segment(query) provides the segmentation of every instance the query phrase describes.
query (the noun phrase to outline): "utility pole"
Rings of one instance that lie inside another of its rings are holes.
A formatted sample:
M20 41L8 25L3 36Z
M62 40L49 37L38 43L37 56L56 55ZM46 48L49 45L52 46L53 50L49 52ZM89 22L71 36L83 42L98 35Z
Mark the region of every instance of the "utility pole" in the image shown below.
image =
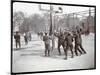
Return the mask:
M53 26L52 19L53 7L54 6L50 5L50 30L49 35L51 36L53 33Z
M87 23L88 25L87 30L87 34L91 33L90 32L90 23L91 13L91 9L89 7L89 15L87 19Z

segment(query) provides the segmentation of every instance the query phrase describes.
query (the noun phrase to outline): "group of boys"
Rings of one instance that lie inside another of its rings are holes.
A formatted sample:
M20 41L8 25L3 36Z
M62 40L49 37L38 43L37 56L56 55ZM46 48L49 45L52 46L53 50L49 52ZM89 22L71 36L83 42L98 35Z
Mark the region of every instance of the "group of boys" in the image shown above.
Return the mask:
M59 32L58 34L54 34L54 36L58 37L58 51L60 56L61 54L60 48L62 45L65 54L65 58L63 59L67 59L68 55L68 50L70 50L72 55L71 58L75 57L74 56L74 52L77 57L79 55L78 52L81 54L86 54L86 52L83 47L82 44L81 32L78 28L76 31L71 32L67 31L63 32ZM43 40L45 44L45 56L50 56L50 39L53 39L51 38L50 37L46 32L44 36L43 35ZM75 45L74 47L73 45L73 41Z

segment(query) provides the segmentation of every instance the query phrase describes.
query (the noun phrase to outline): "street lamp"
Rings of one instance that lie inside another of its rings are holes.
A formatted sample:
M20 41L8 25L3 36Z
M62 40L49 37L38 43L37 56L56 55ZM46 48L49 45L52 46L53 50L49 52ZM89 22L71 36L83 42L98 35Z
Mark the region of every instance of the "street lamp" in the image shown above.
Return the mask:
M50 10L41 8L41 5L39 5L39 8L41 11L45 11L50 12L50 24L49 35L52 36L52 51L54 49L55 45L54 36L53 31L54 33L53 29L54 25L53 27L53 15L52 17L53 13L62 13L63 11L61 7L57 8L61 11L57 11L53 10L53 7L50 3Z

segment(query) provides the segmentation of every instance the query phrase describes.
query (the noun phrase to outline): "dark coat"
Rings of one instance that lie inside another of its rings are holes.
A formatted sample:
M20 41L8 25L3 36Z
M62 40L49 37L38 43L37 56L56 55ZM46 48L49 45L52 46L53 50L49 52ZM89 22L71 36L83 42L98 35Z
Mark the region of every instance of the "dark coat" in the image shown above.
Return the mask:
M50 44L50 37L46 35L44 37L43 35L43 40L45 43L46 44Z
M64 43L64 39L65 39L63 34L60 34L58 37L58 42L60 43Z
M75 40L75 44L81 44L82 42L81 34L80 33L76 33L74 36Z
M14 35L14 39L18 42L20 41L20 35Z
M66 40L67 45L72 45L73 40L73 36L69 34L69 36L68 34L65 38L65 42Z

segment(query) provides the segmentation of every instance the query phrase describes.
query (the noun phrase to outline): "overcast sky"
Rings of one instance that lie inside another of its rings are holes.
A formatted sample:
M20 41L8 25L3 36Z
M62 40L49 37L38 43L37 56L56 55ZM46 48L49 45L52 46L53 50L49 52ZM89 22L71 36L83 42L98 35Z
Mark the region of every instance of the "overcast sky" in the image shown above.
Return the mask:
M17 2L13 3L13 9L14 13L16 11L22 11L23 12L28 16L32 14L37 13L42 14L44 11L40 11L38 7L39 7L39 4L33 3L22 3ZM89 7L85 7L71 6L66 6L57 5L53 5L54 10L58 10L58 8L59 6L62 7L64 15L65 14L76 12L82 11L89 10ZM44 4L41 5L43 9L49 9L50 8L49 5L42 5ZM92 7L92 9L93 9L93 8ZM45 11L45 12L46 12L47 11Z

